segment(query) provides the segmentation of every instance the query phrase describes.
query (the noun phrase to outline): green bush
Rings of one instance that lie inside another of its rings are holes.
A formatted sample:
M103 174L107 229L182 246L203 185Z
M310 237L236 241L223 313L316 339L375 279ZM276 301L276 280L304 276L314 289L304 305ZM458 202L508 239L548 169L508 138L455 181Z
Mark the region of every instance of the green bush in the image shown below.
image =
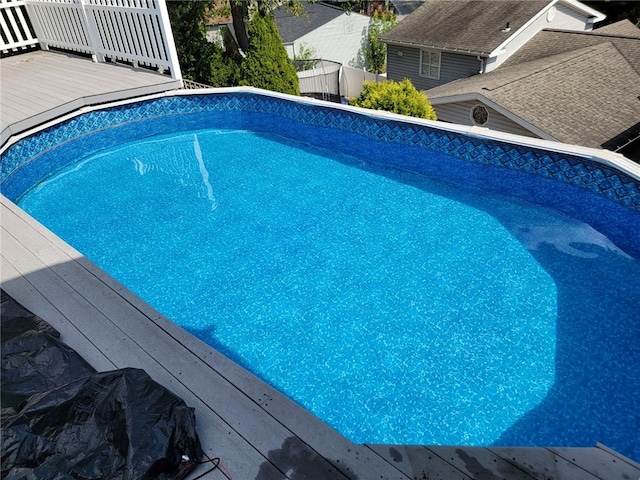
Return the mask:
M436 114L426 95L416 89L407 78L400 82L389 81L379 82L364 82L362 91L359 97L352 99L349 103L355 106L377 110L382 110L409 116L433 120L437 120Z
M230 56L226 54L223 48L216 48L210 58L210 72L208 85L215 87L237 86L240 81L240 65Z
M241 67L242 77L241 84L294 95L300 95L297 73L291 61L288 56L276 26L270 15L255 14L248 28L249 38L249 48Z

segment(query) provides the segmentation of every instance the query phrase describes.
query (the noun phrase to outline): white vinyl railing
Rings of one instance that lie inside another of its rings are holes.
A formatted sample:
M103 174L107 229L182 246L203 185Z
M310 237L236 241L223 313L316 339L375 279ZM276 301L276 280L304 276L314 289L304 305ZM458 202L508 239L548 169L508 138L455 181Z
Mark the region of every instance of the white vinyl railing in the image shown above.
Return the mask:
M168 16L165 0L0 0L3 35L1 48L4 53L37 42L44 51L50 47L91 54L95 62L102 62L107 58L156 68L160 71L168 70L173 78L181 78L180 70ZM35 35L27 39L16 39L16 32L30 31L23 12L25 7ZM13 19L7 23L5 17Z
M3 53L13 52L24 49L37 44L38 40L33 34L27 21L27 14L25 0L2 0L0 3L0 22L2 46L1 47Z

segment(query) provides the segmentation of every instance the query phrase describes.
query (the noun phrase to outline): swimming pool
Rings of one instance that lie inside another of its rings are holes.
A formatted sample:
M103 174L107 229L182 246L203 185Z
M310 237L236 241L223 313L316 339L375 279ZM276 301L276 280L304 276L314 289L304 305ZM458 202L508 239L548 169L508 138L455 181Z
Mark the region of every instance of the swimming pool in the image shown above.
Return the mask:
M452 444L593 445L597 440L637 459L638 437L631 429L637 409L630 391L638 391L639 229L634 180L607 167L565 155L517 146L519 156L510 161L504 145L385 119L246 93L159 99L92 113L17 144L3 156L3 192L168 316L282 390L355 441L373 443L443 443ZM583 189L526 172L536 166L559 172L564 161L576 172L572 178L617 180L615 201ZM182 265L210 264L213 252L215 275L175 279ZM101 224L92 224L97 212L84 209L94 195L103 201L98 210L118 213ZM474 163L450 154L451 143L475 156L484 150L488 162ZM29 148L38 154L15 171L7 166ZM93 182L84 195L69 184L86 185L90 178L106 179L98 196ZM414 139L444 137L433 140L443 146L427 152ZM207 244L207 253L173 243L188 232L188 245ZM143 181L142 195L135 198L125 184ZM476 323L475 308L491 314L487 323ZM63 128L74 130L73 141L61 140ZM493 167L495 147L502 153L500 168ZM265 344L242 349L258 336ZM210 229L196 232L191 225L205 223ZM73 193L72 198L38 196L46 191L48 196ZM255 321L249 329L239 328L248 319ZM236 145L248 146L248 154L239 153ZM149 288L158 283L167 295ZM256 151L271 153L257 161ZM241 263L249 251L254 262ZM318 125L339 123L330 130ZM365 277L351 274L366 269ZM216 318L212 325L201 318Z

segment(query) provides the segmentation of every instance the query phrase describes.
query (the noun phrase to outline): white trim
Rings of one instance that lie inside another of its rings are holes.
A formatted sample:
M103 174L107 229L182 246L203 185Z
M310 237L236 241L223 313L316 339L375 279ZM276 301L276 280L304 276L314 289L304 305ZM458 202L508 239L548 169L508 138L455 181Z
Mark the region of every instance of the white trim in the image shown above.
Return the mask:
M566 6L586 15L595 18L587 20L586 24L599 22L605 19L607 16L587 6L576 0L553 0L539 12L531 18L521 27L489 54L489 58L494 58L504 53L507 45L516 39L521 32L525 30L542 16L547 14L549 9L559 3L566 5Z
M441 75L442 51L434 49L429 49L421 48L420 53L419 76L425 78L436 80L439 80ZM437 76L432 76L430 73L426 74L423 71L424 62L423 59L423 53L429 53L429 71L432 67L431 62L431 55L437 52L438 56L438 71Z
M496 111L510 120L542 139L553 141L558 141L557 139L549 134L519 117L499 104L491 100L476 92L445 97L435 99L429 98L430 101L433 106L453 103L470 102L468 101L478 102Z
M454 48L432 45L420 44L408 42L390 41L380 40L385 44L393 46L417 49L431 50L458 54L462 55L475 56L480 56L485 57L488 55L487 52L480 52L466 49Z
M577 0L553 0L550 6L552 6L558 3L562 3L584 14L594 18L590 23L596 23L601 21L605 19L606 15L584 4Z

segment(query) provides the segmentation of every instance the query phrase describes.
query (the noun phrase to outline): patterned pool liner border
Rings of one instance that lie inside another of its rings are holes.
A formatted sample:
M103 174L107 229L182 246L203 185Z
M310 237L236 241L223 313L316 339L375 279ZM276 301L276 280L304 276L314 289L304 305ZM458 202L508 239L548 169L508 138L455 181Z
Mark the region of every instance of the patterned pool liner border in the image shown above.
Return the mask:
M433 127L424 122L418 123L381 116L364 114L356 109L336 108L332 106L265 94L255 91L240 90L184 95L163 96L121 104L76 115L18 140L7 148L1 158L0 185L17 170L38 155L66 141L109 127L151 118L190 113L223 112L249 112L276 115L305 125L331 128L387 143L420 148L461 159L467 162L520 171L554 180L593 192L636 212L640 212L640 182L625 172L578 155L555 151Z

